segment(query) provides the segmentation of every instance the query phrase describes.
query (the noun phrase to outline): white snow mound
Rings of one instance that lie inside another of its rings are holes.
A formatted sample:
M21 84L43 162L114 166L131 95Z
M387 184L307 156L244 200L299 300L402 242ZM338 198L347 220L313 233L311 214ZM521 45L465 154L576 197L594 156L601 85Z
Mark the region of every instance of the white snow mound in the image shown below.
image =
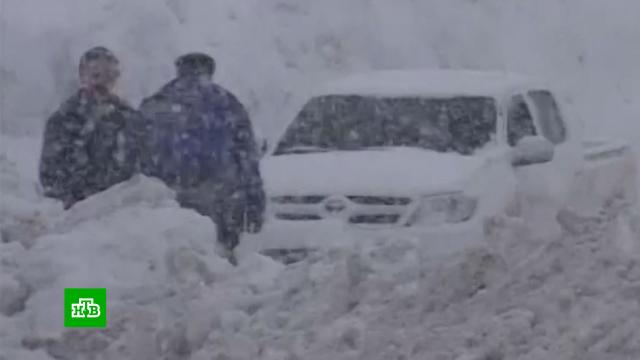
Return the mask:
M13 331L6 334L0 333L0 348L41 351L56 359L73 359L100 353L108 359L154 359L162 353L180 352L181 344L175 344L171 331L179 331L172 325L191 311L206 291L211 291L222 283L229 284L225 279L233 267L214 253L215 225L207 218L188 210L181 209L173 199L174 194L159 181L140 176L77 204L71 210L49 220L47 234L39 238L26 250L14 241L0 245L0 313L10 318L0 318L0 325L11 319ZM64 329L62 308L64 288L87 287L108 288L108 329L103 331L89 331ZM252 272L245 277L247 285L266 283L282 267L267 259L250 257L238 272ZM24 358L20 352L8 358ZM155 342L153 346L142 346L147 341ZM205 304L212 304L216 299L209 299ZM210 325L203 325L206 332L210 330ZM214 295L222 299L224 294ZM206 309L212 315L214 309Z
M640 258L638 254L640 216L627 208L610 207L591 218L564 211L559 218L564 233L557 238L540 240L525 247L518 244L529 240L509 230L500 248L475 248L437 260L422 252L421 239L392 238L314 253L306 260L286 267L258 254L244 256L236 269L214 253L215 227L209 219L177 206L173 192L156 180L139 176L82 202L69 211L42 211L50 205L28 191L12 191L12 199L21 199L28 209L22 229L40 236L30 241L0 241L0 360L100 359L104 360L319 359L425 359L429 360L550 359L622 360L640 358L640 317L629 315L640 312ZM63 289L70 287L106 287L108 292L108 327L104 329L72 329L63 327ZM17 181L3 182L12 186L25 182L11 165L10 170ZM27 222L35 213L44 218L42 223ZM11 203L6 213L15 218L16 208Z

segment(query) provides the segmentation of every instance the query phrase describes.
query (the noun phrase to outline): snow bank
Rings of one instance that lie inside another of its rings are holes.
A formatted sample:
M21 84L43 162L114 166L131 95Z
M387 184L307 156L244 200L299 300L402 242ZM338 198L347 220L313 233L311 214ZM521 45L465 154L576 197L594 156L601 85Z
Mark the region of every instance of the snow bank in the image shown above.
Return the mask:
M527 251L476 249L435 262L427 262L419 243L392 240L365 248L346 248L313 255L309 260L286 268L258 255L250 256L234 270L213 253L214 227L208 220L176 206L168 189L142 177L80 204L76 211L63 215L58 204L42 199L34 182L36 147L25 141L0 139L7 156L0 155L0 360L101 359L408 359L412 358L468 360L509 359L640 359L639 307L640 261L636 255L639 222L617 225L609 214L589 219L564 214L565 234ZM357 69L438 66L448 68L505 69L555 79L575 111L594 132L633 138L634 122L640 53L632 44L637 36L636 1L626 0L611 4L597 0L560 2L553 0L504 4L502 0L365 1L221 0L163 1L67 0L48 5L36 0L2 0L0 80L2 87L0 130L37 134L46 114L73 89L77 58L84 49L99 42L114 48L125 64L121 93L135 103L170 77L173 56L194 48L211 52L219 60L221 82L237 92L266 134L276 133L317 81ZM62 328L62 288L70 286L105 286L109 288L109 327L105 330L72 330Z
M525 251L502 251L506 248L474 248L439 260L428 256L418 240L401 238L336 248L312 254L304 261L286 267L256 254L243 257L240 267L233 268L214 253L215 227L208 219L178 207L169 188L152 179L138 177L84 201L67 213L52 213L46 218L44 234L27 245L13 241L0 244L0 359L192 359L199 360L222 359L451 359L458 360L570 358L591 359L627 359L640 357L640 319L628 315L640 312L640 262L637 233L631 231L639 223L617 224L616 213L628 210L612 208L590 219L566 212L559 217L565 233L556 239L548 239ZM108 329L64 329L62 309L64 287L106 287L108 291ZM527 241L515 235L506 241ZM518 242L505 245L518 248Z
M178 354L198 346L190 341L201 341L213 328L212 322L243 297L244 293L259 292L283 267L267 259L248 257L240 269L234 269L233 276L242 280L238 285L231 275L232 266L214 253L215 227L210 220L191 211L181 209L173 199L174 194L160 182L143 177L138 177L77 204L72 210L49 218L45 234L25 248L16 242L0 244L0 328L11 327L12 331L0 332L0 353L11 359L23 358L24 351L44 351L49 357L60 359L85 358L99 353L106 359L155 359L162 355ZM108 289L108 329L103 331L84 331L63 328L63 289L69 287L104 287Z
M32 241L48 227L47 223L49 218L62 211L62 206L54 201L42 198L36 176L36 161L34 156L39 151L33 151L32 147L38 142L33 139L23 139L0 136L0 143L2 147L0 151L0 242L21 242L26 244Z
M236 353L232 358L283 359L511 359L627 359L640 357L640 319L628 315L639 312L638 285L640 278L640 259L636 254L625 251L616 244L615 214L612 210L594 218L581 218L571 214L562 214L562 221L571 223L564 235L510 261L490 249L473 249L440 261L428 262L422 257L419 244L394 240L367 248L338 251L314 258L285 270L278 279L276 298L257 310L237 333L252 340L253 352ZM214 332L200 354L216 354L221 351L218 345L230 341L226 334Z

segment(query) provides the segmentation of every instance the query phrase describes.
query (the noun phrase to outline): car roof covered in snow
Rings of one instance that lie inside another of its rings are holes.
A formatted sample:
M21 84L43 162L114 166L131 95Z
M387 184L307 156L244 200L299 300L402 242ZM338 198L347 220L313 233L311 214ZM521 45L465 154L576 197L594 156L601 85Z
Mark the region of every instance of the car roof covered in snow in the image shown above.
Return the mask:
M351 75L336 81L326 84L315 92L315 96L330 95L356 95L390 97L423 96L441 97L446 96L500 96L515 90L535 87L544 88L541 81L521 75L502 72L463 70L385 70Z

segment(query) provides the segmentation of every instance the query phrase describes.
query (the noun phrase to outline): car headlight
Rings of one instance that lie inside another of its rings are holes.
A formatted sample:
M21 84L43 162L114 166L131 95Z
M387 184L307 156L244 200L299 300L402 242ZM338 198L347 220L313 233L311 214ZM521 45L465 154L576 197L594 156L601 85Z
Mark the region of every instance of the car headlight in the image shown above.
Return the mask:
M407 224L412 225L434 225L450 223L457 223L467 221L474 215L477 205L477 200L461 193L446 194L427 196L423 196Z

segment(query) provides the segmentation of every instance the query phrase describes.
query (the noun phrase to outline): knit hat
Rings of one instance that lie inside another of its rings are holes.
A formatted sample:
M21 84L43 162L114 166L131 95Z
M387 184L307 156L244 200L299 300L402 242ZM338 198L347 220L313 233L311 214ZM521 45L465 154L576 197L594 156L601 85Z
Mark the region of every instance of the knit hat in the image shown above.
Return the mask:
M214 59L209 55L202 53L189 53L176 58L175 64L178 77L190 76L205 75L211 76L214 74L216 65Z

